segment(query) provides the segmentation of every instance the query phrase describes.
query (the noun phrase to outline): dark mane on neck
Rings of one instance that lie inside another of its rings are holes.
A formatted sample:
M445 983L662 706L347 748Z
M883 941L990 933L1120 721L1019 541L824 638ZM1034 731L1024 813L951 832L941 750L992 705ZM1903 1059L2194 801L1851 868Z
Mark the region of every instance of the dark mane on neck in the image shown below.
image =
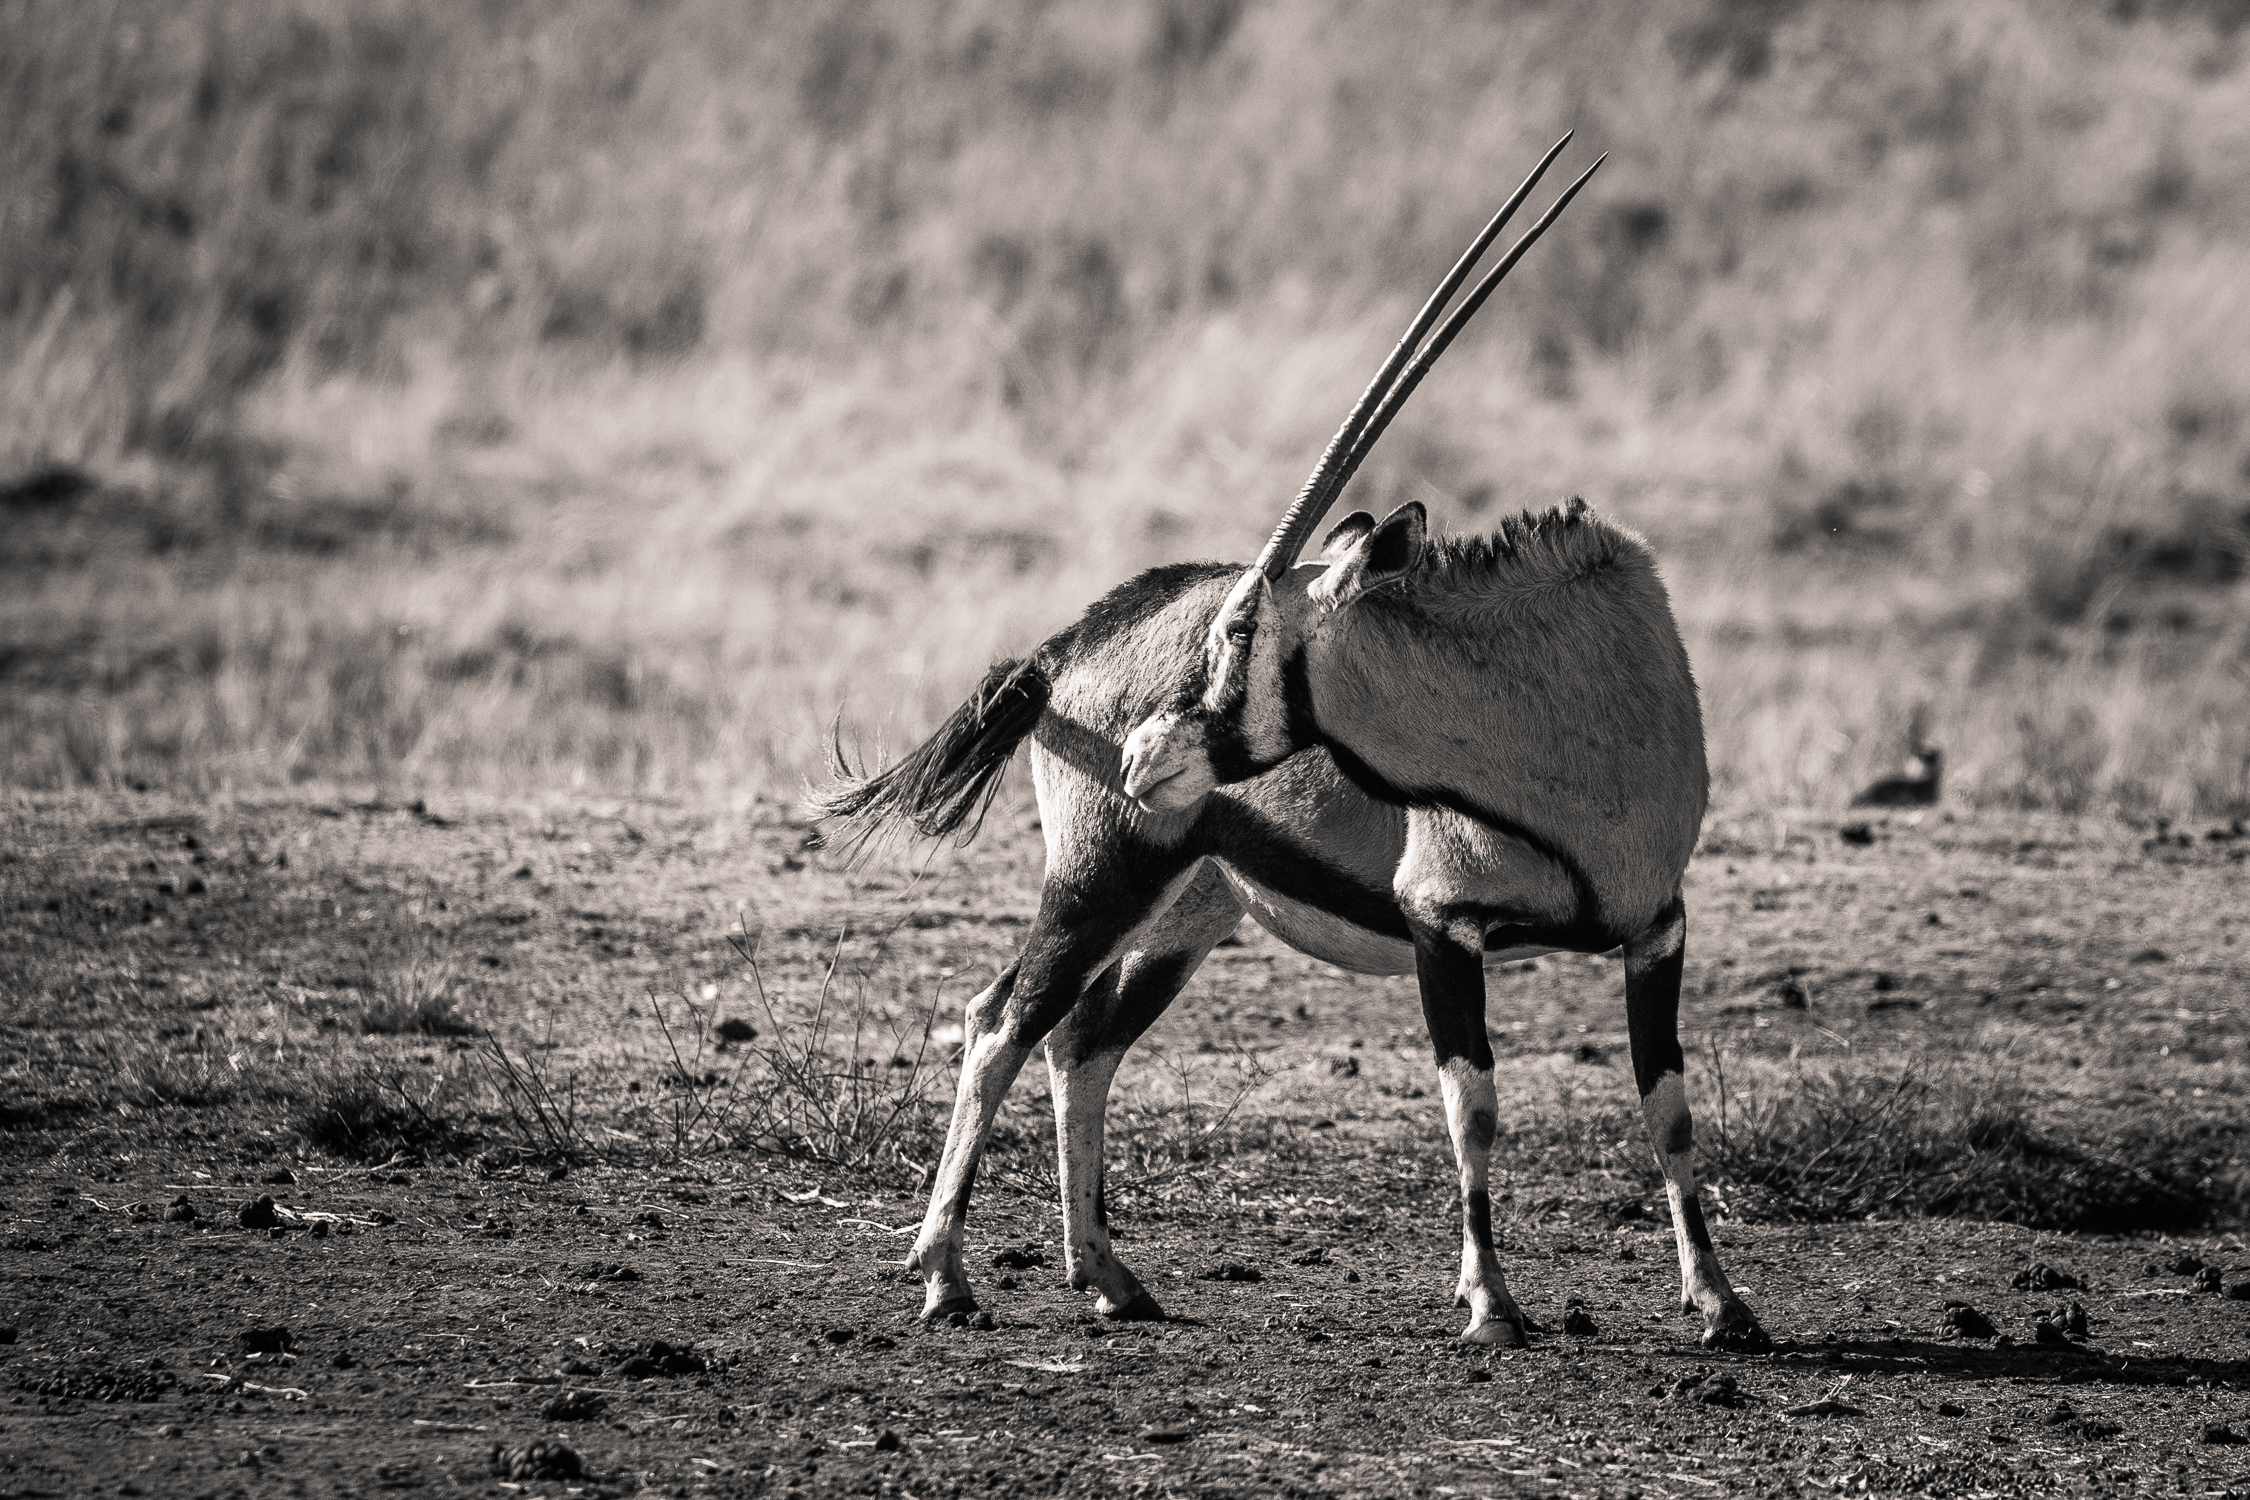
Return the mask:
M1418 569L1400 587L1379 592L1392 606L1432 616L1482 613L1535 603L1562 588L1614 570L1651 567L1648 551L1639 538L1594 515L1580 498L1542 512L1523 511L1488 534L1431 538Z

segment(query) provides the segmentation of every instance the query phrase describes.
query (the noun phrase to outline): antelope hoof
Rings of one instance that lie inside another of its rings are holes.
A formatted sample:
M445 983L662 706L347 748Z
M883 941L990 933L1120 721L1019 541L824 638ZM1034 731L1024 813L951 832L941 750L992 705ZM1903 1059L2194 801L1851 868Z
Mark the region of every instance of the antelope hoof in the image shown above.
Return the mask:
M1479 1318L1473 1320L1469 1326L1459 1337L1461 1342L1490 1346L1510 1348L1527 1347L1527 1338L1521 1323L1498 1319L1487 1320Z
M1752 1354L1770 1352L1773 1347L1772 1341L1746 1306L1738 1303L1728 1305L1710 1324L1701 1338L1701 1346L1714 1350Z
M1145 1289L1137 1292L1129 1299L1120 1305L1105 1295L1097 1299L1097 1310L1102 1317L1117 1321L1163 1322L1168 1316L1157 1301Z
M955 1314L973 1314L980 1309L973 1295L963 1287L949 1291L938 1285L928 1287L926 1303L920 1318L926 1323L933 1323Z

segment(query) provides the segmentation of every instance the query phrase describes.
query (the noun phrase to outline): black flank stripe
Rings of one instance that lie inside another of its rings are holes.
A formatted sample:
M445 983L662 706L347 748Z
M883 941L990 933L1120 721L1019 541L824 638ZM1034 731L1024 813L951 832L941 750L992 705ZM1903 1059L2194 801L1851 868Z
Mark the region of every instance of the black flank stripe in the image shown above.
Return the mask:
M1389 891L1368 886L1310 851L1232 799L1213 798L1183 844L1184 854L1217 857L1258 885L1368 931L1404 942L1412 941L1411 931Z
M1315 725L1316 740L1327 749L1341 772L1368 797L1391 805L1443 807L1519 841L1556 865L1573 886L1575 912L1566 929L1604 940L1583 951L1605 951L1624 940L1609 933L1598 896L1583 869L1570 854L1533 829L1448 790L1407 789L1390 782L1346 746L1320 733Z

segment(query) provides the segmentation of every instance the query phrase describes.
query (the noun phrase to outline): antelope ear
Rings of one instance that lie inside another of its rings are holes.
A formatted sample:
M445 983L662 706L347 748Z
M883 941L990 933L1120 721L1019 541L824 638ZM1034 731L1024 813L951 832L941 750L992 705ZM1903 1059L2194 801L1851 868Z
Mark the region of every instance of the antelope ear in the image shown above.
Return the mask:
M1347 551L1375 529L1375 521L1371 514L1364 511L1357 511L1347 516L1328 532L1321 545L1321 555L1332 562L1340 560Z
M1426 543L1427 527L1425 507L1419 502L1409 502L1391 513L1371 531L1359 536L1308 589L1308 595L1332 613L1349 605L1371 589L1404 576L1419 563Z

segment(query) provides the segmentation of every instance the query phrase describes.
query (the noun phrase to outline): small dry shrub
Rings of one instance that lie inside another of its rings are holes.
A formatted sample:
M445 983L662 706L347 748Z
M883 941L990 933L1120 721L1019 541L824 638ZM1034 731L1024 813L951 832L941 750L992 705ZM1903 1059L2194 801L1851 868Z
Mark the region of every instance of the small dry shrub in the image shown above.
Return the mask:
M473 1146L477 1138L439 1102L440 1082L435 1082L420 1098L409 1088L403 1074L369 1071L319 1080L308 1089L287 1116L287 1126L308 1144L331 1155L364 1162L382 1162L394 1157L456 1154Z
M475 1035L481 1028L463 1016L457 1007L458 979L452 963L442 959L418 958L381 979L357 1014L357 1027L363 1035L448 1037Z
M832 959L811 1005L801 1016L786 1015L766 989L753 949L737 942L768 1021L765 1034L734 1049L739 1054L730 1074L705 1079L674 1046L670 1063L686 1102L675 1114L675 1139L724 1139L742 1148L853 1167L926 1149L938 1132L947 1051L932 1040L942 998L936 995L920 1018L881 1015L860 993L847 1002L836 986L836 959ZM690 1005L700 1049L704 1018Z

